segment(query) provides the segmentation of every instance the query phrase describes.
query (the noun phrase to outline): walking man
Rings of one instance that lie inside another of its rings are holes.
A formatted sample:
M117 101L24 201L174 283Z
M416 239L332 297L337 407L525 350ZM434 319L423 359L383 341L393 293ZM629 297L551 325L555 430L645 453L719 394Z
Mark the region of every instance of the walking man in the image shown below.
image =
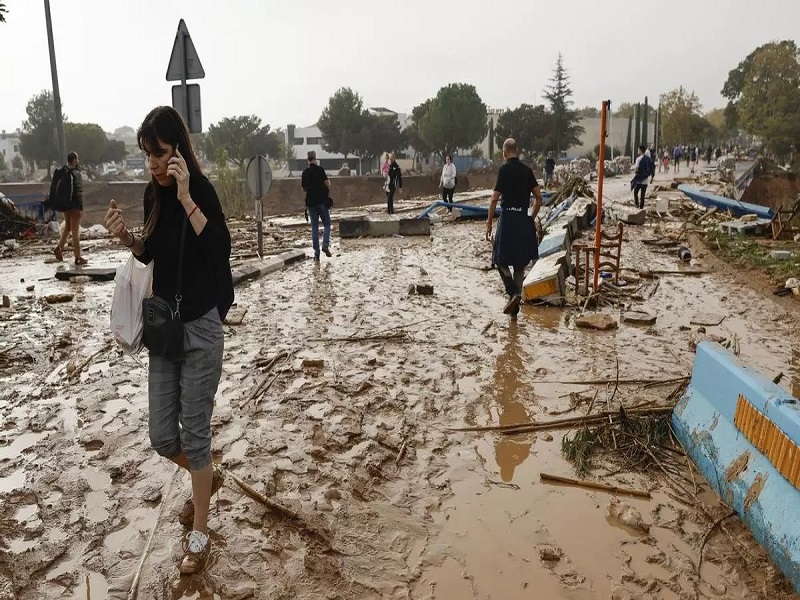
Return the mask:
M548 189L551 184L552 184L555 166L556 164L552 151L549 151L545 162L545 189Z
M676 145L673 150L674 169L676 173L680 171L680 162L682 153L680 145Z
M58 261L63 261L63 250L66 245L67 238L71 233L75 266L87 265L88 261L81 256L80 239L80 224L82 216L83 204L82 177L79 166L79 156L74 150L68 154L68 163L67 167L71 186L71 207L64 210L64 226L58 244L53 252Z
M634 193L635 207L643 210L645 203L646 191L648 184L648 180L652 180L655 174L655 168L652 160L647 152L644 145L639 145L639 155L636 162L636 168L634 177L631 183Z
M307 156L308 166L302 173L302 187L306 194L306 218L310 217L312 232L312 243L314 251L314 261L320 261L319 232L319 222L321 218L324 228L322 251L328 258L332 256L329 249L331 222L328 206L329 200L330 182L323 168L317 164L316 151L309 151Z
M535 221L542 204L542 197L539 185L531 169L519 160L516 140L509 138L503 143L503 156L506 162L499 169L496 183L490 204L486 227L486 239L491 241L493 220L499 199L502 210L493 242L493 262L497 267L509 298L503 313L510 315L512 320L516 320L521 300L526 266L538 258L538 242L536 232ZM532 213L528 215L531 193L534 197Z

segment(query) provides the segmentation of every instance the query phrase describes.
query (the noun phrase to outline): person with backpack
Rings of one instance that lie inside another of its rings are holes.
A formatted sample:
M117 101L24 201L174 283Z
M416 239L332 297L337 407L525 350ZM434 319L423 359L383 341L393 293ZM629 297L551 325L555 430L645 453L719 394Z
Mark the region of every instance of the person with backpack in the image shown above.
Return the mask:
M59 241L53 252L58 262L63 261L63 250L66 245L67 238L71 233L75 266L82 266L88 264L87 260L81 256L80 241L80 224L82 216L83 204L82 176L80 171L78 154L72 150L68 155L68 164L56 170L52 177L50 193L46 205L64 214L64 222Z

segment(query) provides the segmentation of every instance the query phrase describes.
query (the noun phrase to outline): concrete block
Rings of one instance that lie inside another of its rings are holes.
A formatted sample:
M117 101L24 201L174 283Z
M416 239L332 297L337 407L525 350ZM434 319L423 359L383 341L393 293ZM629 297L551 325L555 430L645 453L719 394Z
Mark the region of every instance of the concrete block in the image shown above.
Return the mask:
M232 278L234 287L246 281L254 279L259 276L259 268L253 265L243 265L232 271Z
M800 503L800 474L798 470L800 462L800 411L797 400L778 385L741 363L738 358L717 344L702 341L698 346L689 387L677 404L672 417L674 431L702 474L724 502L733 508L796 590L800 592L800 521L795 517L796 508Z
M579 231L585 230L589 228L596 213L596 205L593 200L586 198L577 198L573 203L571 207L567 210L566 214L576 218L576 223Z
M427 218L400 219L399 224L399 234L406 236L429 236L431 233L431 220Z
M636 209L638 208L616 205L615 205L612 211L615 217L621 222L632 225L644 225L646 220L646 209Z
M567 270L568 270L567 252L563 250L538 260L526 277L523 284L523 300L541 300L553 305L562 305L565 299Z
M368 235L371 237L388 237L398 235L400 231L400 222L396 220L379 220L375 221L369 221L369 226Z
M725 222L718 225L721 231L730 235L742 235L759 236L764 234L771 229L771 219L760 219L748 222L739 219L732 221Z
M790 251L782 250L774 250L770 252L770 255L773 259L782 261L784 260L788 260L792 257L792 253Z
M541 259L556 253L569 250L571 243L571 238L567 230L561 229L559 230L553 230L545 235L539 244L539 258Z
M339 234L340 238L355 238L369 235L370 227L370 223L366 217L354 217L350 218L344 218L339 220Z
M305 251L301 250L291 250L276 256L279 258L287 265L306 259L307 256Z
M287 263L280 255L267 258L256 264L259 272L258 277L284 269Z

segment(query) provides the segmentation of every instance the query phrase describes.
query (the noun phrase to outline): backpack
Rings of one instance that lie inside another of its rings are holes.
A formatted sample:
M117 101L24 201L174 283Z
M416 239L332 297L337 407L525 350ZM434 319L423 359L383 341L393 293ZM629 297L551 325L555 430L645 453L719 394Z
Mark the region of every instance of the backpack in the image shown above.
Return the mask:
M73 177L71 171L66 164L54 171L52 178L49 194L44 203L44 207L62 212L71 209L73 205Z

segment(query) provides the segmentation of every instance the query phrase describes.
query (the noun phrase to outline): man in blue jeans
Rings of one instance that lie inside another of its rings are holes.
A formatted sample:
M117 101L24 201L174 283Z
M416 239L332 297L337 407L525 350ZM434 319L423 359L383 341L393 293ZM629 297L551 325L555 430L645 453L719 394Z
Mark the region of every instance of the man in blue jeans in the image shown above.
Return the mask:
M309 166L302 172L302 187L306 194L306 218L310 217L312 232L312 241L315 261L320 261L319 230L319 221L321 218L324 228L322 251L328 258L332 256L329 249L331 222L328 207L330 186L330 182L323 168L317 164L315 151L309 151L307 157Z

